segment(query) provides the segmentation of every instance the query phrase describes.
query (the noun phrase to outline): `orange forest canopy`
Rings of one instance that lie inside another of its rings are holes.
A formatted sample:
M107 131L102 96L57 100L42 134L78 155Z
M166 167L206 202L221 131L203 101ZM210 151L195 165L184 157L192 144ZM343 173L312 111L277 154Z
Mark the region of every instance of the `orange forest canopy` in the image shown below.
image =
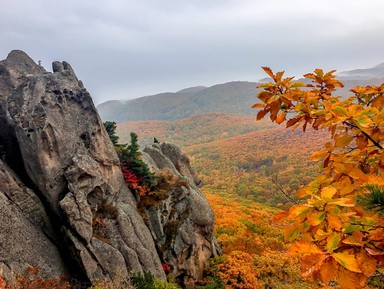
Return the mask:
M312 161L322 161L322 170L314 180L299 190L298 195L301 200L299 204L292 207L287 211L274 217L276 221L287 222L283 233L284 241L293 243L289 252L301 255L303 276L311 276L322 281L327 285L336 281L339 286L346 289L361 288L370 283L374 286L383 282L384 240L384 153L383 149L384 131L384 84L377 86L355 87L348 98L333 95L338 87L343 87L342 83L335 78L334 71L325 73L320 68L303 76L312 82L310 84L294 81L293 77L283 78L284 71L275 73L268 67L263 67L264 71L271 77L273 81L259 85L263 90L257 95L261 102L252 106L259 109L257 116L258 121L269 114L271 121L280 124L285 122L287 127L297 128L301 126L304 132L309 126L316 130L325 129L330 131L330 139L321 151L315 152L312 156Z

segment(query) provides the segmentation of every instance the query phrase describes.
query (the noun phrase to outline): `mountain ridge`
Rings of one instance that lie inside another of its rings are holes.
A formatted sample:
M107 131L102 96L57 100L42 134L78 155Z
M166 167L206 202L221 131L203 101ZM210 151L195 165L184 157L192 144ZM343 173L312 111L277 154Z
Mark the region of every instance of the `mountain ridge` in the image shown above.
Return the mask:
M258 101L256 96L259 90L256 86L261 82L237 81L226 82L208 87L202 86L189 87L175 92L166 92L153 95L145 96L129 100L111 100L98 105L97 108L102 119L122 123L128 121L163 120L172 120L185 118L205 113L214 112L228 113L244 115L253 115L254 111L251 106ZM362 86L369 85L378 85L384 82L384 62L373 67L364 69L358 69L341 72L335 76L344 83L345 87L338 90L339 95L346 97L350 94L349 90L358 85ZM269 79L265 78L261 81L269 81Z

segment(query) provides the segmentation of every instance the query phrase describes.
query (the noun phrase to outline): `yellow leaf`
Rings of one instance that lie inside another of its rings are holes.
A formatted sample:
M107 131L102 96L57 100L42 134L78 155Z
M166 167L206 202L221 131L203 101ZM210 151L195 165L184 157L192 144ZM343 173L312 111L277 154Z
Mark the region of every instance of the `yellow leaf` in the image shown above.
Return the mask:
M289 209L289 212L288 217L290 218L294 218L304 213L307 213L310 209L311 208L306 205L295 205Z
M328 186L324 188L323 188L321 192L321 198L326 202L330 201L337 192L337 189L332 186Z
M331 253L336 249L339 247L340 239L340 235L334 233L327 238L327 243L326 248L329 253Z
M353 139L352 137L346 134L345 134L341 136L340 136L337 138L336 139L335 146L338 147L343 148L349 145Z
M341 163L334 163L334 168L336 172L343 173L345 172L345 165Z
M347 252L342 252L338 253L333 253L331 256L341 265L345 268L353 272L361 273L361 269L360 269L358 261L355 255L354 254L350 254Z
M349 115L347 110L345 108L338 106L334 107L331 109L339 114L346 116L348 116Z
M339 199L335 199L327 203L330 204L346 207L354 207L355 205L354 201L352 199L348 198L337 198Z

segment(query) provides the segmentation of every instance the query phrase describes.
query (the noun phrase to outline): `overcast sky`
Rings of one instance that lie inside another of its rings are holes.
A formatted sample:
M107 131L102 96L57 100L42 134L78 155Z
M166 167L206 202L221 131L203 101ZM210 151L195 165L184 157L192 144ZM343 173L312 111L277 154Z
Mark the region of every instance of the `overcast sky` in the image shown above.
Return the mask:
M290 75L300 76L316 68L344 70L371 67L384 61L384 0L324 0L320 1L292 0L135 0L0 0L0 59L5 59L11 49L22 49L36 61L41 60L44 67L51 72L51 63L56 60L69 62L92 95L96 104L112 99L128 99L168 91L175 91L192 86L203 85L208 86L235 80L256 81L264 77L260 66L269 66L276 70L285 70Z

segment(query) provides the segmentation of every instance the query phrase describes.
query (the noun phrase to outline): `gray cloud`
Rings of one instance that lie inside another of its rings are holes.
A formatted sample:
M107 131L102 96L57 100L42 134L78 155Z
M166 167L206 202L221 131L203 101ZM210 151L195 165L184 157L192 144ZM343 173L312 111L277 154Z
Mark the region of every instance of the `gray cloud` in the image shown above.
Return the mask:
M319 2L296 0L289 1L281 0L262 1L248 0L193 0L189 1L171 0L140 0L81 1L23 0L0 0L0 37L1 41L0 56L3 60L11 49L22 49L37 61L41 60L45 68L50 68L50 63L55 60L65 60L70 62L93 96L96 103L111 99L131 98L166 91L174 91L193 85L211 85L233 80L243 80L256 81L264 76L259 66L267 65L276 70L285 70L290 74L299 76L317 67L341 70L372 66L384 60L384 40L381 36L384 25L382 14L384 3L380 0L351 1L343 0L336 1L326 0Z

